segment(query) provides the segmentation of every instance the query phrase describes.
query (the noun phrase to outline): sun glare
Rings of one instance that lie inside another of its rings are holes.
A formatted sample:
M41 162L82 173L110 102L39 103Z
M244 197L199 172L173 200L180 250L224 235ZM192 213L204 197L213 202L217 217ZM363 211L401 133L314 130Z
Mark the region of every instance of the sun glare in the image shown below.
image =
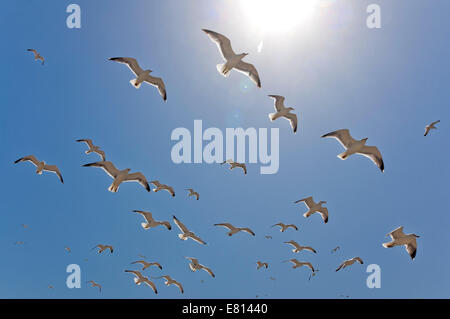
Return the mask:
M291 30L296 26L309 22L314 15L315 10L317 6L317 0L241 0L241 5L250 23L261 29L261 31L266 33L283 32Z

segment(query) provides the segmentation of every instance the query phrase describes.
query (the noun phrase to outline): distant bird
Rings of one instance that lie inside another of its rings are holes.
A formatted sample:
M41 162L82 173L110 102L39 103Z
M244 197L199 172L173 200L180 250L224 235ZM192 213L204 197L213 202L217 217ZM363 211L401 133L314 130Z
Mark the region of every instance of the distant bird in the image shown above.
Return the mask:
M189 191L188 197L193 196L195 196L197 201L198 199L199 201L199 193L195 191L191 188L187 188L189 189L184 189Z
M199 263L198 259L191 257L184 257L190 261L189 266L191 270L192 271L194 272L198 270L203 270L210 274L213 278L215 278L215 274L213 273L211 269Z
M271 113L269 114L269 118L272 122L273 121L281 117L283 117L287 120L289 121L294 133L296 133L297 129L298 122L297 115L293 113L289 113L295 109L292 107L285 107L284 104L285 97L284 96L276 95L267 95L270 97L274 99L274 106L276 111L275 113Z
M53 289L55 287L53 285L49 285L48 288Z
M92 280L91 280L86 283L90 283L91 285L91 287L97 287L99 288L99 292L101 292L102 288L102 286L94 281Z
M109 245L105 245L99 244L94 247L91 249L99 248L98 252L99 254L108 249L109 249L111 254L112 254L114 250L113 246Z
M181 283L173 279L168 275L163 275L165 276L155 277L153 278L157 279L162 278L166 279L165 284L167 286L173 285L177 286L182 294L184 293L184 291L183 287Z
M315 269L315 271L311 273L308 280L311 280L311 278L315 277L318 271L319 273L319 270L317 269Z
M277 278L271 277L269 277L269 279L275 281L276 279Z
M298 231L298 227L296 225L292 224L284 224L280 222L281 223L278 223L270 227L280 226L280 232L283 232L289 228L292 228Z
M363 264L363 260L359 257L353 257L353 258L346 260L342 263L339 266L336 270L336 272L340 270L341 268L343 269L355 263L356 262L360 262L358 263Z
M267 239L272 239L272 236L268 235L265 235L264 238Z
M21 241L17 241L13 244L18 245L22 245L26 242Z
M24 228L28 228L30 227L26 224L22 224L20 225Z
M266 262L257 261L257 269L261 269L259 268L264 267L267 269L268 267L268 263Z
M413 261L416 255L417 245L416 238L417 238L421 237L415 234L404 234L403 231L403 227L402 225L385 236L390 236L392 239L392 241L388 243L383 243L384 248L391 248L396 246L400 246L404 245L406 250L410 256Z
M35 49L27 49L27 51L35 53L34 54L34 61L40 60L42 61L42 65L44 65L44 57L39 54Z
M52 172L56 174L62 183L64 183L63 180L62 176L59 169L56 165L48 165L43 161L39 161L34 155L31 155L20 158L14 162L16 164L20 162L26 162L26 161L30 162L36 166L37 167L36 172L37 174L41 175L43 171Z
M435 123L436 124L440 122L440 120L433 122L425 127L425 132L424 136L427 136L428 134L431 129L437 129L437 127L435 127Z
M359 154L364 156L372 160L372 162L376 164L383 173L384 171L384 164L381 153L376 146L366 146L366 142L368 138L364 138L358 141L354 139L350 134L349 129L342 129L323 135L322 138L333 138L337 139L346 150L346 151L338 155L339 158L343 160L347 159L347 157L353 154Z
M94 145L91 139L79 139L75 141L78 142L83 142L90 148L84 152L87 154L89 154L93 152L99 155L102 159L102 161L104 161L106 160L105 153L103 150L101 150L99 146Z
M254 236L255 236L255 234L250 228L246 227L236 227L229 223L217 223L219 224L214 224L214 226L222 226L229 229L230 231L227 233L229 237L241 231L246 232Z
M295 269L297 268L301 268L299 267L305 266L311 269L312 272L315 272L315 270L311 263L309 262L301 262L294 258L286 261L284 262L290 262L294 264L294 265L291 267Z
M247 53L235 54L232 48L230 40L222 34L206 29L202 29L218 47L221 54L226 63L217 65L217 69L219 73L228 78L230 72L233 68L238 71L246 75L256 84L258 88L261 88L261 82L257 71L254 65L242 61L243 58L249 54Z
M307 250L313 252L313 253L317 253L318 252L311 247L307 246L303 246L299 245L296 241L292 240L288 241L283 243L285 243L290 245L294 247L294 249L292 251L295 253L297 253L303 250Z
M331 253L333 253L340 249L340 247L338 246L334 248L331 250Z
M108 60L114 61L120 63L126 64L130 69L137 77L129 82L138 90L143 82L146 82L153 86L157 88L160 94L164 101L168 100L167 99L167 95L165 85L162 79L158 77L154 77L149 74L153 71L151 70L143 70L139 65L135 58L127 57L115 57Z
M144 211L137 210L133 210L133 212L137 213L142 215L146 221L141 223L141 226L145 229L153 228L161 225L165 226L168 230L171 230L171 226L169 222L167 221L157 221L152 217L152 213Z
M174 189L170 186L163 184L161 184L158 180L154 180L154 181L149 182L154 185L156 188L153 189L154 192L157 192L161 190L165 190L170 193L170 194L173 198L175 195Z
M174 216L173 217L174 222L182 232L182 234L178 234L179 238L183 240L187 240L189 238L201 244L206 245L206 242L205 242L199 237L194 233L189 230L185 225Z
M152 266L156 266L157 267L161 270L162 270L162 266L157 262L147 262L144 260L138 260L136 261L131 263L131 264L135 264L138 263L143 265L142 271Z
M143 276L141 272L133 270L125 270L125 272L131 273L135 275L134 281L136 285L141 285L139 284L144 283L151 287L155 294L158 294L157 289L154 283L148 279L148 277Z
M69 247L65 247L65 250L69 253L71 253L71 248Z
M83 165L83 167L99 167L103 169L110 177L114 179L113 183L109 186L108 190L112 192L117 192L121 183L124 182L137 182L143 186L150 193L150 187L145 177L142 173L138 172L133 173L129 173L131 169L129 168L123 170L119 170L115 167L113 163L109 161L100 161Z
M244 163L240 163L236 162L231 159L229 159L225 161L220 164L222 165L227 163L230 164L230 168L229 169L231 170L237 167L242 168L244 172L244 174L247 174L246 164Z
M317 212L320 214L325 224L326 223L328 222L328 208L321 206L327 202L325 201L321 201L317 203L315 202L314 201L312 196L306 198L295 201L294 203L297 203L304 202L308 209L308 211L302 215L306 218Z

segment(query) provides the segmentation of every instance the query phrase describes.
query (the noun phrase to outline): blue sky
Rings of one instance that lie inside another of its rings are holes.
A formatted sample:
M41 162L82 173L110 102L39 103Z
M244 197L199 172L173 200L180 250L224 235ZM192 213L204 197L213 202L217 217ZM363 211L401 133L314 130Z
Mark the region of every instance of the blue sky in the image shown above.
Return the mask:
M310 23L281 33L265 34L248 22L239 1L76 1L82 9L82 29L76 30L65 27L67 1L5 1L0 12L2 75L0 81L3 113L0 118L1 154L0 248L2 255L0 298L255 298L337 298L341 293L356 298L449 298L448 213L449 148L441 148L448 133L448 80L450 47L447 40L449 2L441 0L429 4L422 1L324 1ZM246 177L238 170L229 171L217 164L174 164L170 158L172 130L180 126L193 130L194 119L203 119L203 127L280 128L280 170L274 175L259 175L259 164L249 164ZM95 155L84 155L85 146L74 142L80 138L91 138L120 169L128 167L176 188L176 198L171 198L166 192L148 193L136 183L123 184L116 194L106 191L112 180L99 169L80 167L99 158ZM233 71L228 79L219 75L214 66L222 61L216 47L200 29L209 28L230 37L236 52L248 52L246 59L258 68L263 88L258 90L246 77ZM353 156L342 162L335 156L343 151L337 141L319 138L324 133L348 127L355 138L369 137L368 144L380 147L387 170L382 174L366 157ZM139 253L163 264L164 270L146 270L148 276L170 275L184 285L185 294L156 280L159 291L157 296L147 287L137 287L124 269L132 269ZM145 84L137 91L128 82L134 75L124 66L106 60L116 56L132 56L166 82L168 101L164 104L155 89ZM158 228L146 231L141 228L141 217L130 212L134 209L151 211L157 219L170 220L173 213L209 244L179 241L177 229ZM403 248L384 249L385 234L404 224L406 233L419 234L417 258L412 262ZM295 136L284 119L271 123L266 115L274 110L269 94L286 95L286 104L296 108L300 128ZM325 225L317 215L304 219L305 206L294 206L293 201L308 196L327 201L331 220ZM17 158L30 154L60 167L66 184L62 185L53 174L36 175L30 163L12 164ZM375 2L382 8L382 29L372 30L366 28L366 5ZM253 228L256 238L241 234L228 238L224 229L212 226L221 221ZM81 266L82 289L66 288L66 266L74 263ZM381 268L381 289L366 288L367 264L378 264ZM311 262L321 271L310 282L308 269L293 269L282 260L293 258ZM192 273L184 256L196 257L216 273L214 280L205 272ZM284 242L292 239L317 249L317 256L306 252L294 255ZM365 262L336 273L335 268L345 259L359 255ZM280 221L297 224L300 229L283 233L269 227ZM97 254L90 249L100 242L114 245L114 254ZM424 125L441 118L440 128L423 138ZM47 60L42 67L27 50L35 47ZM200 201L186 198L186 187L194 187L201 195ZM102 294L84 283L92 279L103 285ZM269 261L269 270L256 270L256 260ZM265 42L261 53L256 52L261 39ZM335 254L329 253L337 244L342 248ZM13 245L17 240L26 242L21 246Z

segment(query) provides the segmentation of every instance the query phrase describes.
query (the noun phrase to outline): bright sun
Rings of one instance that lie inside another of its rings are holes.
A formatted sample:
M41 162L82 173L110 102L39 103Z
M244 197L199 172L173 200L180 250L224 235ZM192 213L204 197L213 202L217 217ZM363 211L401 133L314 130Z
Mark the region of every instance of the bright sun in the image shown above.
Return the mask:
M270 33L275 32L283 32L288 31L299 25L309 21L313 17L317 4L317 0L241 0L241 5L250 23L254 24L264 32Z

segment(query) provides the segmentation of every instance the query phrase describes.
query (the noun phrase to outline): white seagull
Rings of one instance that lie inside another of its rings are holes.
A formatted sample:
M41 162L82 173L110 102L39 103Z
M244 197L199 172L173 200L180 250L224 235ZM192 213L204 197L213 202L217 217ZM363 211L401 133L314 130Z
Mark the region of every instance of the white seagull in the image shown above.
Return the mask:
M36 172L37 174L41 175L43 171L52 172L56 174L62 183L64 183L63 178L60 172L58 167L55 165L48 165L43 161L39 161L34 155L31 155L20 158L14 162L16 164L20 162L24 162L26 161L30 162L36 166L37 167Z
M229 229L230 231L227 233L229 237L241 231L246 232L254 236L255 236L255 234L250 228L246 227L236 227L229 223L216 223L218 224L214 224L214 226L222 226Z
M131 169L129 168L123 170L119 170L115 167L113 163L109 161L100 161L83 165L83 167L99 167L103 169L110 177L114 179L113 183L109 186L108 190L112 192L117 192L121 183L124 182L137 182L147 189L147 191L150 192L150 187L145 177L142 173L138 172L133 173L129 173Z
M111 254L112 254L114 250L113 246L109 245L108 245L99 244L94 247L91 249L99 248L98 252L99 254L106 250L107 249L109 249Z
M191 257L184 257L189 260L190 260L189 266L191 270L192 271L194 272L198 270L203 270L210 274L213 278L215 278L215 274L213 273L211 269L199 263L198 259Z
M79 139L75 141L78 142L83 142L90 148L84 152L87 154L89 154L93 152L99 155L102 159L102 161L104 161L106 160L105 156L105 152L102 150L101 150L99 146L94 145L91 139Z
M26 50L34 53L34 61L40 60L42 61L42 65L44 65L44 57L39 54L35 49L28 49Z
M290 245L294 247L294 249L292 251L295 253L297 253L303 250L307 250L313 252L313 253L317 253L317 251L311 247L309 246L303 246L299 245L296 241L292 240L288 241L283 243L285 243Z
M166 279L165 284L167 286L173 285L177 286L180 290L180 291L183 295L184 291L183 286L182 287L181 283L173 279L168 275L162 275L164 276L156 277L152 277L156 279L162 278Z
M131 263L131 264L135 264L138 263L143 265L142 271L152 266L156 266L157 267L161 270L162 270L162 266L157 262L148 262L144 260L138 260L136 261Z
M168 100L167 99L167 95L164 82L161 78L151 76L150 74L153 70L143 70L139 65L136 59L129 57L117 57L111 58L109 60L121 63L126 64L130 69L138 78L130 80L130 82L137 90L141 86L142 82L146 82L153 86L157 88L160 94L164 101Z
M244 172L244 174L247 174L246 164L244 163L240 163L236 162L231 159L229 159L225 161L220 164L222 165L227 163L230 164L230 165L229 169L231 170L237 167L242 168Z
M285 224L281 222L279 223L278 223L272 226L272 227L279 226L280 228L280 232L283 232L287 230L288 228L292 228L296 230L297 231L298 231L298 227L296 225L292 224Z
M387 243L383 243L384 248L391 248L396 246L400 246L404 245L406 250L410 256L413 261L416 255L417 245L416 238L417 238L421 237L415 234L404 234L403 231L403 226L401 226L394 230L385 236L391 236L392 240L391 242Z
M268 263L266 262L257 261L257 269L259 269L263 267L265 267L267 270L268 266Z
M195 196L197 201L198 199L199 201L199 193L195 191L193 190L195 189L189 188L184 190L188 190L189 192L188 197L193 196Z
M131 273L135 275L134 281L136 284L137 285L141 285L139 284L144 283L151 287L155 294L158 294L157 289L154 283L148 279L148 277L143 276L141 272L133 270L125 270L125 272Z
M302 215L306 218L317 212L320 214L325 224L326 223L328 222L328 210L326 207L321 206L327 202L325 201L321 201L317 203L315 203L312 196L306 198L295 201L294 203L304 202L306 206L307 206L309 210L305 213Z
M142 215L146 221L141 223L141 226L145 229L153 228L161 225L165 226L168 230L171 230L171 226L169 222L167 221L157 221L152 217L152 213L144 211L138 210L133 210L133 212L137 213Z
M206 242L205 242L194 233L189 230L185 225L174 216L173 217L174 222L182 232L182 234L178 234L179 238L183 240L187 240L189 238L201 244L206 245Z
M298 119L297 120L297 115L289 112L295 109L292 107L285 107L284 104L285 97L284 96L276 95L267 95L270 97L274 99L274 106L276 111L275 113L271 113L269 114L269 118L272 122L273 121L281 117L283 117L289 121L294 133L296 133L297 129Z
M435 127L435 123L436 124L440 122L440 120L433 122L425 127L425 132L424 136L427 136L428 134L431 129L437 129L437 127Z
M233 68L242 73L246 75L256 84L258 88L261 88L261 82L257 71L255 67L251 64L242 61L243 58L249 54L247 53L235 54L232 48L230 40L222 34L206 29L202 29L218 47L221 54L226 63L217 65L217 69L222 76L228 77L230 72Z
M346 260L340 264L338 268L337 267L336 272L340 270L341 268L343 269L355 263L356 262L360 262L358 263L363 264L363 260L359 257L353 257L353 258Z
M157 192L161 190L165 190L169 192L173 198L175 195L174 189L170 186L163 184L161 184L158 180L154 180L154 181L149 182L154 185L156 188L153 189L154 192Z
M297 268L301 268L299 267L305 266L309 268L310 268L313 273L315 272L314 268L310 262L301 262L294 258L286 261L284 262L290 262L294 264L294 265L291 267L295 269Z
M383 173L384 171L384 164L381 153L376 146L366 146L366 142L368 138L364 138L358 141L354 139L350 134L349 129L342 129L320 136L324 138L328 137L337 139L346 150L342 154L337 155L340 159L345 160L349 156L353 154L359 154L364 156L372 160L372 162L376 164Z

